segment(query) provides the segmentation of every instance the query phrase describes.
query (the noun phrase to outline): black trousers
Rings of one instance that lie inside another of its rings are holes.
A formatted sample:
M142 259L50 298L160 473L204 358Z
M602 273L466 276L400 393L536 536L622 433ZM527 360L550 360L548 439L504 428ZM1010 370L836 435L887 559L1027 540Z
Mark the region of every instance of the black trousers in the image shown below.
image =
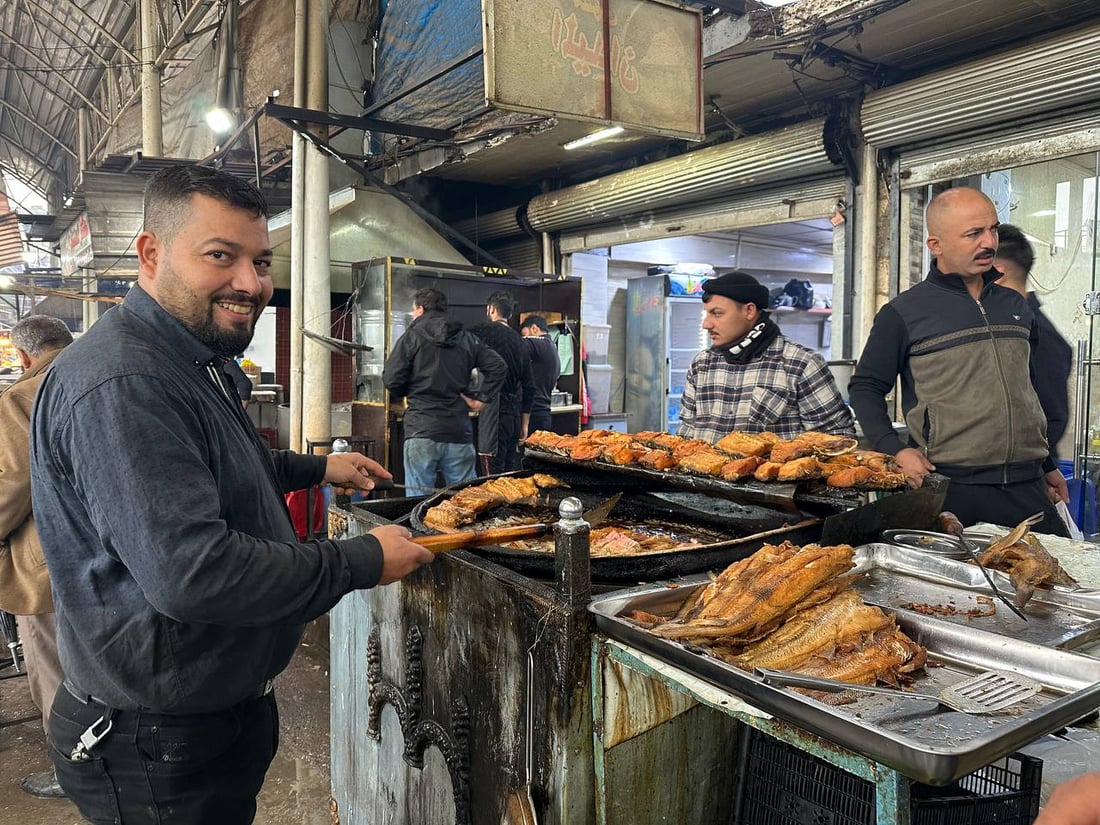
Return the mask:
M944 509L956 514L964 526L969 526L979 522L987 522L1012 527L1035 513L1044 514L1044 520L1031 528L1036 532L1068 537L1068 532L1048 494L1045 478L1040 477L1036 480L1006 484L963 484L952 481L948 486Z
M530 414L528 430L529 434L541 430L552 431L552 417L549 408L543 409L533 409Z
M254 821L257 795L278 746L278 713L273 693L242 702L223 711L190 715L169 715L135 711L115 711L111 717L111 729L84 761L70 757L83 731L110 711L103 705L87 697L78 699L63 684L55 698L48 731L48 748L61 785L84 818L93 823L111 823L115 825L245 825Z
M490 461L490 469L493 474L501 473L519 469L522 464L518 450L518 440L521 421L521 413L501 410L498 418L496 451Z

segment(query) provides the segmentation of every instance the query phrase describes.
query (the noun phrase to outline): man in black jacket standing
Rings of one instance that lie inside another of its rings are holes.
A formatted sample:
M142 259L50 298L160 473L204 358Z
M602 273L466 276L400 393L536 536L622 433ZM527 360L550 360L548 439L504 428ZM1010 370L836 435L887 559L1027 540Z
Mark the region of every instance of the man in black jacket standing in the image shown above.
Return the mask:
M112 308L55 359L37 394L29 436L33 511L53 586L60 659L66 679L54 698L47 739L61 785L86 819L93 822L245 825L255 818L255 799L278 744L278 714L272 686L300 642L306 623L325 613L350 591L395 581L433 558L400 525L386 525L354 538L297 541L283 494L325 481L347 491L372 489L372 478L390 474L358 452L311 456L272 450L260 439L221 367L251 341L257 319L273 294L266 204L261 193L245 180L202 166L173 166L153 175L146 189L143 231L136 238L139 277L121 305Z
M560 361L557 349L550 341L548 334L548 326L544 317L540 315L528 315L523 321L520 329L530 354L533 394L530 415L522 422L520 436L525 439L532 432L552 429L551 398L560 374Z
M506 366L496 353L459 323L447 318L447 297L437 289L425 288L414 293L412 304L413 321L395 345L384 366L382 381L395 399L406 398L403 454L407 496L426 494L436 486L436 472L441 474L448 485L476 478L476 457L469 412L481 410L486 402L495 399L505 378ZM475 368L479 374L477 390L471 376Z
M1034 292L1028 290L1029 275L1034 262L1034 252L1028 240L1018 227L1003 223L999 228L999 244L994 262L994 267L1003 274L998 283L1016 291L1025 298L1034 315L1038 332L1038 342L1032 345L1030 361L1030 377L1047 420L1047 436L1052 455L1056 455L1058 444L1067 429L1069 411L1068 386L1072 363L1072 349L1050 320L1040 309L1040 303Z
M531 370L531 361L521 335L509 325L509 320L515 308L515 301L508 291L497 291L488 296L486 310L487 321L471 327L471 331L501 357L507 368L504 382L496 400L486 405L479 417L479 453L489 456L489 472L494 474L520 469L520 458L518 449L522 420L530 415L534 391Z
M925 280L899 295L879 311L849 387L852 405L872 449L895 455L913 486L919 486L925 474L935 470L951 479L945 504L966 526L982 520L1010 526L1039 511L1046 517L1036 530L1066 536L1066 530L1052 502L1051 493L1068 501L1067 484L1050 454L1046 438L1046 421L1031 382L1024 379L1035 334L1033 314L1022 296L995 283L1001 273L992 267L998 243L998 218L994 204L981 192L968 188L954 188L935 196L926 210L927 246L936 257ZM909 442L904 445L894 432L885 399L899 377Z

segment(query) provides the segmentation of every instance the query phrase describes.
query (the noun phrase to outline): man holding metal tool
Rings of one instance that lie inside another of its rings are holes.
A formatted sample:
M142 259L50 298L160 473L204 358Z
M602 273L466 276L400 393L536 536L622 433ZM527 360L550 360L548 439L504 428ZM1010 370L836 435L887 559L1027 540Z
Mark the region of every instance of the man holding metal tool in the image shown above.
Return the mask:
M86 819L97 822L251 823L255 814L255 799L278 744L278 715L271 683L292 657L306 623L327 611L350 591L396 581L434 557L410 540L407 529L393 524L352 539L298 542L282 494L324 481L346 491L371 489L371 475L389 476L378 464L355 452L316 457L271 450L258 436L221 366L250 343L259 314L272 296L266 202L251 184L211 168L183 166L161 170L146 186L144 228L136 241L140 277L121 305L113 308L55 360L38 393L31 428L32 489L36 519L52 580L64 683L54 701L47 738L61 785Z
M899 295L879 311L849 387L851 402L872 449L895 455L913 486L919 486L925 474L934 470L951 479L944 507L968 525L983 521L1010 526L1039 511L1045 515L1037 531L1066 536L1066 529L1052 502L1051 493L1068 501L1067 484L1051 455L1046 436L1046 420L1028 376L1030 349L1035 339L1034 315L1022 295L995 283L1002 274L992 267L998 244L999 222L994 204L981 191L957 187L938 194L927 206L927 245L935 257L925 280ZM909 434L908 443L902 443L893 428L885 400L901 376L902 406Z

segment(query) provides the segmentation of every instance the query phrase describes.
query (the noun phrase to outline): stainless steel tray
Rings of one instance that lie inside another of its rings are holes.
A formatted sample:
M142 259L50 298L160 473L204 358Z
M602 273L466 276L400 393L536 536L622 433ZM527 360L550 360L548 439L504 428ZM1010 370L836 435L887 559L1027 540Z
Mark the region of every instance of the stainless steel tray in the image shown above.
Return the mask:
M969 716L934 706L928 702L904 697L861 696L851 705L833 707L786 688L766 685L757 677L691 647L658 637L621 616L635 608L659 615L671 615L705 579L697 577L676 586L656 584L597 597L589 607L601 632L745 699L762 710L926 783L942 785L973 771L1030 742L1075 721L1100 706L1100 660L962 626L904 610L895 611L903 630L929 649L931 659L944 664L917 675L916 689L931 694L962 678L988 668L1012 669L1044 684L1044 692L999 715Z
M868 601L893 609L911 603L957 608L961 615L936 617L956 624L1011 636L1020 640L1100 656L1100 591L1059 586L1037 589L1024 610L1029 620L1020 619L995 599L991 602L995 613L990 616L968 617L966 611L981 607L976 596L993 597L989 586L976 565L912 548L876 543L856 548L856 570L865 574L856 586ZM1015 593L1010 578L1000 571L990 570L999 589L1006 594Z

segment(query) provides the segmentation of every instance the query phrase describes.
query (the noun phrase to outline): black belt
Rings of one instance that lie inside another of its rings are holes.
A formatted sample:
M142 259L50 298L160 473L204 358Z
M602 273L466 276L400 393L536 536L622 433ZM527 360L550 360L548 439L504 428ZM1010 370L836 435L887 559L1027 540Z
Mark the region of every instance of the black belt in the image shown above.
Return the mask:
M67 681L63 681L63 686L70 695L82 704L106 710L112 708L108 703L90 694L81 691ZM274 679L269 679L247 693L241 701L248 701L258 699L272 693L274 686Z

